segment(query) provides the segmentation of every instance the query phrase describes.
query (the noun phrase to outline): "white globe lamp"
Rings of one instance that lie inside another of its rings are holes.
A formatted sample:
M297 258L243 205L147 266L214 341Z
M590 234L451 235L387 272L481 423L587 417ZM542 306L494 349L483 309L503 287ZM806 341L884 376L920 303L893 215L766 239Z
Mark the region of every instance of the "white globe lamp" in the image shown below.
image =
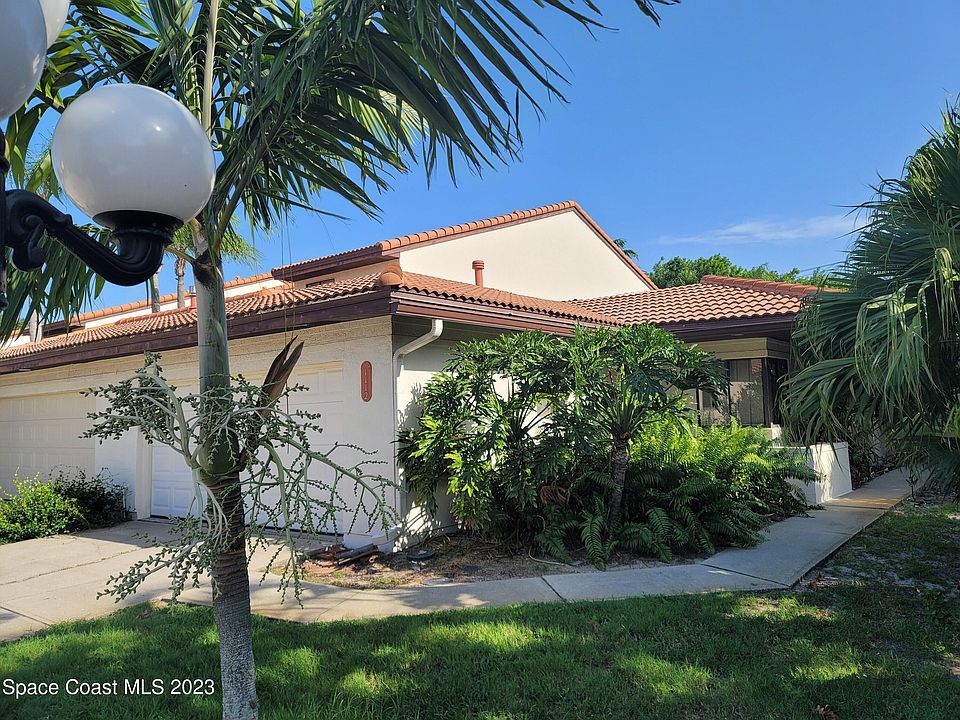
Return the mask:
M57 40L65 24L69 6L69 0L39 0L44 18L45 22L47 45L48 49Z
M99 223L109 227L129 225L133 215L151 218L151 224L167 223L176 226L195 217L210 197L215 179L215 159L208 137L195 117L180 103L161 92L145 86L118 84L98 87L79 97L64 112L55 131L51 148L54 171L64 191L78 208Z
M51 151L53 168L63 190L80 210L111 230L112 245L101 242L74 224L71 217L42 197L27 190L5 190L5 179L11 166L3 154L5 143L0 130L0 309L6 307L6 269L8 256L21 271L37 270L47 259L42 237L54 239L108 282L129 286L141 283L156 273L176 229L197 215L210 198L215 180L215 159L209 139L195 117L180 103L156 89L137 85L108 85L83 93L66 108L54 133ZM0 0L0 122L13 114L28 101L40 80L48 46L56 41L65 23L69 0Z
M0 0L0 78L0 121L7 119L26 103L38 85L44 65L47 47L47 27L39 0Z

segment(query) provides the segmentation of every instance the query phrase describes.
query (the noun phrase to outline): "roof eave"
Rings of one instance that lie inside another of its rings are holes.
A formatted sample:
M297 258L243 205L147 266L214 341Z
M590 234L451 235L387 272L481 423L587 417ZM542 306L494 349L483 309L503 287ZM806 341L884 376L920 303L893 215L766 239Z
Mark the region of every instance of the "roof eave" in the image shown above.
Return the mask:
M228 318L228 333L231 340L280 332L300 330L314 326L355 320L390 314L390 292L384 288L363 293L299 306L282 308ZM44 369L66 365L132 356L146 352L156 352L180 349L197 345L196 323L177 328L113 337L73 346L51 348L38 352L0 360L0 376L22 371Z
M277 267L272 270L272 274L275 279L288 282L302 281L335 272L354 269L392 260L396 260L400 256L395 252L387 252L377 246L359 248L359 249L338 255L314 260L292 266Z
M392 298L395 302L394 311L396 315L441 319L467 324L511 330L541 330L562 335L571 335L577 324L592 327L604 325L616 325L620 324L613 320L608 323L586 318L571 318L531 311L483 304L451 298L436 297L408 291L395 291Z
M734 317L685 322L660 322L652 323L683 340L688 341L727 339L738 337L772 336L778 334L790 335L797 313L781 313L766 316Z

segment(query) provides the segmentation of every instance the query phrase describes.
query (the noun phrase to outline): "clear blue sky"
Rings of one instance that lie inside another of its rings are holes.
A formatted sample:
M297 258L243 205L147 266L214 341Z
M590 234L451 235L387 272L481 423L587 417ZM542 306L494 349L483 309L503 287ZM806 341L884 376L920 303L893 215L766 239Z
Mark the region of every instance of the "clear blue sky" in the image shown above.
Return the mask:
M686 0L679 6L664 8L659 29L631 8L629 0L618 0L604 17L618 32L599 32L595 38L555 13L543 12L545 29L570 69L569 104L552 103L542 124L529 114L522 162L479 177L461 176L457 187L444 177L435 178L429 190L421 172L397 178L392 190L380 197L381 221L366 219L331 194L318 200L319 208L352 216L348 223L297 213L287 231L257 243L264 260L255 268L227 267L228 277L359 246L394 236L574 198L613 236L626 238L647 269L662 255L699 256L722 252L743 265L765 262L778 269L806 269L838 261L850 240L840 237L854 223L844 207L866 200L878 176L898 176L907 155L922 143L946 103L954 101L960 88L960 4L953 0L854 0L789 3L760 0ZM143 297L143 288L105 290L100 306ZM166 267L161 291L173 292L172 271Z

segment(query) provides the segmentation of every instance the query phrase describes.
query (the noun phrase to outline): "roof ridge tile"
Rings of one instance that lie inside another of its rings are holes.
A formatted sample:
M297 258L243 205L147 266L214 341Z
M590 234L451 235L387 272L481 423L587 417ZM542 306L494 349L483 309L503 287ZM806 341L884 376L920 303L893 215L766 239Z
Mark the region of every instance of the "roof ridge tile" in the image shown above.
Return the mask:
M315 262L334 258L395 249L419 242L459 235L477 230L501 225L570 209L582 210L576 202L571 200L538 207L522 211L518 210L505 214L469 222L446 226L430 230L402 235L357 248L273 268L274 275L295 268L304 266Z
M740 287L761 292L799 297L803 297L819 290L818 286L798 283L791 283L749 278L740 278L728 276L706 275L700 279L700 284L724 285L734 287Z

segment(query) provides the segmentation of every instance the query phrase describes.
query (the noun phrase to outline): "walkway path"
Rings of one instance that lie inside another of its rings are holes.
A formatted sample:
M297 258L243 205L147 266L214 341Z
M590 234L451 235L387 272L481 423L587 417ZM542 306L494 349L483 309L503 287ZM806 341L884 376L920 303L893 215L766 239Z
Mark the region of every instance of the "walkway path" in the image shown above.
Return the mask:
M308 622L431 612L440 610L525 603L588 600L720 591L750 591L786 588L910 493L902 471L893 471L842 498L824 504L824 509L776 523L765 531L765 539L754 548L724 550L699 563L603 572L574 573L507 580L383 590L356 590L305 584L300 606L290 598L281 604L277 578L269 575L262 586L257 584L266 559L253 557L251 591L254 612L287 620ZM151 554L151 544L136 536L164 534L167 526L163 522L137 521L109 529L0 546L0 641L11 640L60 621L104 616L123 606L167 596L165 577L150 578L134 596L117 605L109 598L96 599L107 579ZM210 604L210 587L186 591L180 598L187 603Z

